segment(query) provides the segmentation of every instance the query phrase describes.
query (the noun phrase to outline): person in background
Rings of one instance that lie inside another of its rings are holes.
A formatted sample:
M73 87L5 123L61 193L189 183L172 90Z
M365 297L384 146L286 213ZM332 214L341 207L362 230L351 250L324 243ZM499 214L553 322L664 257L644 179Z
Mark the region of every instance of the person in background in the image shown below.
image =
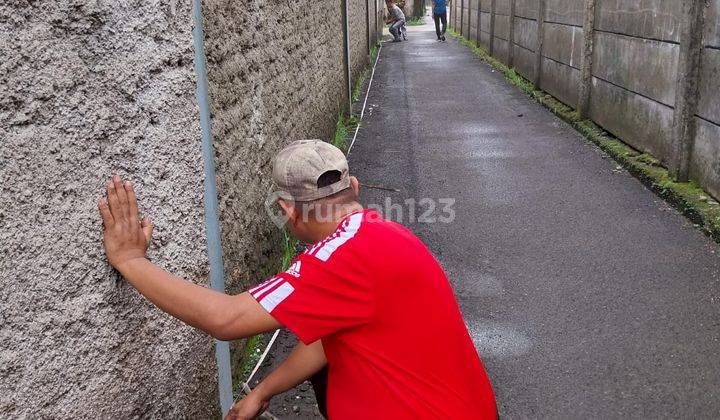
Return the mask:
M445 41L445 35L447 23L447 19L446 0L432 0L432 13L436 32L438 41ZM442 30L440 24L440 23L442 23Z
M397 6L393 0L387 0L386 5L389 15L386 20L386 24L388 24L390 33L392 34L394 38L393 42L400 42L402 38L402 29L405 24L405 16L402 10Z

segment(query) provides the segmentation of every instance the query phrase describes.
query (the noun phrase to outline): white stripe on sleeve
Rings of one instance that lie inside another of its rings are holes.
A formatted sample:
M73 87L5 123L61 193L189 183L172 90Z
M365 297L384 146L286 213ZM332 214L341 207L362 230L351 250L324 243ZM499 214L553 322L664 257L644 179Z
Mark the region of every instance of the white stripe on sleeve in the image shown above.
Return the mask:
M253 289L250 290L251 295L256 298L266 291L270 288L279 283L283 279L280 277L273 277L273 278L262 284Z
M278 304L279 304L285 299L294 291L294 287L288 282L285 282L268 294L259 302L262 307L269 312L272 312Z

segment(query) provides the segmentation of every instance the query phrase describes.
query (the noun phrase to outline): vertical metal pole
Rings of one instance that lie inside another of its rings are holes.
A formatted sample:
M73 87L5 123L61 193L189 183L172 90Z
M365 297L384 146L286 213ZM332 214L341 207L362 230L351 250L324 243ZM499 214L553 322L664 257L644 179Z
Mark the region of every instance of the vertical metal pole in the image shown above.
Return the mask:
M349 7L348 0L342 0L342 14L343 24L344 46L344 55L345 75L347 91L347 115L352 116L352 80L351 75L350 52L349 20Z
M491 3L490 29L490 35L489 50L491 55L494 55L495 22L496 10L496 0L492 0Z
M193 35L195 51L195 69L197 77L197 96L199 109L204 177L204 193L205 223L210 274L210 285L213 290L225 293L224 270L222 258L222 253L215 172L213 143L211 131L211 115L208 90L208 80L204 47L204 37L202 29L201 0L193 0ZM218 375L218 393L223 416L229 411L233 403L232 392L232 379L230 359L229 343L225 341L215 340L215 351Z
M585 118L588 114L590 99L592 79L592 72L594 45L594 34L595 8L596 0L586 0L583 30L584 42L584 47L581 68L581 78L580 89L577 108L578 113L581 118Z
M538 15L537 26L537 37L536 52L535 75L533 83L536 88L540 87L542 71L542 59L544 39L544 29L545 7L546 0L538 0L538 7L537 11Z
M673 121L672 139L671 170L679 182L688 182L689 176L691 159L696 135L695 116L697 111L700 76L701 59L703 48L702 42L703 34L705 1L695 0L683 0L680 40L680 49L676 86L676 94Z
M370 8L369 4L370 0L366 0L366 23L367 45L367 51L368 55L370 54L372 47L370 24Z

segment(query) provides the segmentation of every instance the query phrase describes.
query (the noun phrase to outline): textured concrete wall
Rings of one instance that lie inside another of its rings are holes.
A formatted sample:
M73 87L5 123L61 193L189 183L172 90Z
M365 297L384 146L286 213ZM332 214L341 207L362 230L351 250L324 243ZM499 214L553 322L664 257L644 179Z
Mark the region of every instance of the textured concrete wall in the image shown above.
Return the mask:
M217 168L224 255L228 284L233 288L247 285L257 281L260 274L252 269L262 267L266 257L276 248L258 238L274 238L277 233L265 216L263 205L269 186L269 175L273 155L289 141L304 138L329 139L333 132L335 119L346 98L343 60L342 19L340 5L332 9L318 2L308 2L302 7L292 4L278 4L270 8L258 2L248 4L226 1L205 2L203 12ZM354 62L365 55L366 42L353 47ZM351 32L351 40L365 37L365 30ZM315 19L322 14L326 19ZM363 37L353 36L359 32Z
M351 57L351 69L353 81L363 70L368 64L368 55L367 32L366 21L367 5L365 0L349 0L350 45ZM412 2L408 0L408 7L411 7Z
M157 228L149 256L160 265L188 279L206 285L208 277L203 205L203 178L190 2L159 0L151 2L66 0L42 3L18 1L0 5L0 82L4 95L0 96L0 300L0 418L215 418L219 416L213 340L158 311L108 267L101 248L101 227L95 204L109 175L116 171L136 183L142 211L150 214ZM263 210L272 155L290 140L309 137L329 139L346 97L340 8L309 1L297 3L234 2L226 1L205 2L203 9L219 193L223 253L229 289L237 290L262 278L276 253L277 230L271 227ZM355 76L367 62L367 24L365 3L352 2L351 57Z
M202 167L193 64L190 2L161 1L149 2L65 0L54 2L4 2L0 7L0 85L4 94L0 97L0 301L0 418L208 418L218 415L212 340L153 308L109 268L102 252L100 223L95 204L111 171L117 171L136 183L143 211L152 215L157 233L149 255L163 267L204 284L207 278L202 199Z

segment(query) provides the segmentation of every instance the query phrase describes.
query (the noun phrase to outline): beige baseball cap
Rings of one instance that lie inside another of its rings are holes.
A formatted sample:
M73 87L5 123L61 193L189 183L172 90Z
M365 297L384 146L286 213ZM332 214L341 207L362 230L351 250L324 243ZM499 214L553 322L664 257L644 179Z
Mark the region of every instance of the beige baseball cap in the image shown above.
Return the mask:
M324 141L314 139L312 140L299 140L293 142L280 151L274 159L272 177L275 184L275 201L279 198L298 201L311 201L326 197L345 189L350 186L348 162L343 152L338 148ZM341 175L340 180L330 185L320 188L317 183L320 176L329 171L339 171Z

